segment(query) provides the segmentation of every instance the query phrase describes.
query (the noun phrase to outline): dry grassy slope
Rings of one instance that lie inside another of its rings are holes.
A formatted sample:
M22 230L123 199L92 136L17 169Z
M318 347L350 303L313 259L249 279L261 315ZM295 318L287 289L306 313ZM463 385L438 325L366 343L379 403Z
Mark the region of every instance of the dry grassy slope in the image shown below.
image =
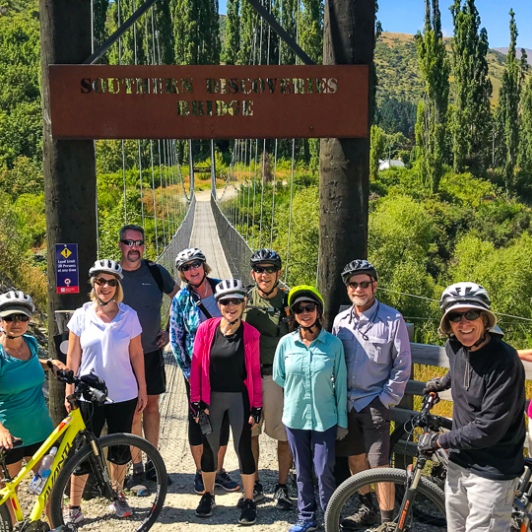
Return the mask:
M412 101L417 102L420 96L423 85L420 75L416 48L413 35L407 34L383 32L377 43L375 53L375 60L378 78L378 98L388 95L405 98ZM496 105L498 101L498 96L501 85L505 62L505 56L497 50L489 50L488 60L493 90L492 104ZM448 50L451 54L450 39L446 39Z

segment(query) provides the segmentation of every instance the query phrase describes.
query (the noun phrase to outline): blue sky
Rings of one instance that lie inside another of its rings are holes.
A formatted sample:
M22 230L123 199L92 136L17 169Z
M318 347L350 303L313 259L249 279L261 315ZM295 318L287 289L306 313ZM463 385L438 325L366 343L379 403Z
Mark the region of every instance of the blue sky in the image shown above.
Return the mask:
M509 12L512 7L516 16L516 22L519 34L517 43L519 47L532 48L532 0L477 0L475 4L480 15L482 25L488 32L490 47L495 48L509 46ZM414 34L423 28L425 0L379 0L379 11L378 15L385 31L408 33ZM449 7L453 4L453 0L440 0L440 9L442 16L442 28L445 36L452 36L453 32L452 18Z
M509 46L509 18L508 13L512 6L516 14L516 21L519 33L518 46L532 49L532 0L477 0L476 5L481 17L482 24L488 31L490 47L495 48ZM419 30L423 29L425 0L379 0L379 17L385 31L415 34ZM452 36L453 30L451 14L449 8L452 4L453 0L440 0L440 9L442 13L442 25L445 36ZM226 0L220 0L220 12L226 14Z

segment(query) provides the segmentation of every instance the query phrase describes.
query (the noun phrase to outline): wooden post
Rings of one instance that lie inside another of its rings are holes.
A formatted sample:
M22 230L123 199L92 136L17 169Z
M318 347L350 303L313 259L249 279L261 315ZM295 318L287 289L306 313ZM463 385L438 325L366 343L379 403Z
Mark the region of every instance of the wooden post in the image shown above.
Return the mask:
M77 308L87 301L88 288L86 282L88 270L97 257L96 202L96 174L94 141L53 141L51 134L48 64L82 64L91 53L91 22L90 3L85 0L40 0L42 73L44 183L47 233L48 295L48 317L49 353L56 353L53 337L57 332L54 316L56 310ZM80 294L60 295L56 293L55 243L78 243ZM50 379L50 412L56 424L64 414L64 387L54 379Z
M367 235L369 179L369 137L358 139L322 139L320 145L320 231L318 287L325 300L325 327L329 330L341 304L349 302L340 275L343 268L350 260L367 257ZM325 4L323 58L323 64L368 64L372 70L374 44L375 0L327 0Z

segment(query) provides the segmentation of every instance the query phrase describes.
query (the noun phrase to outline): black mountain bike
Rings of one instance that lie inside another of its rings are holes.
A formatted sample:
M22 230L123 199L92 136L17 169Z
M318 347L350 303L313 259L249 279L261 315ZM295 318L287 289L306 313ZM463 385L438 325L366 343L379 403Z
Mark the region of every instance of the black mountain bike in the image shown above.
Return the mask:
M370 493L375 493L376 484L381 483L393 484L395 492L392 522L380 526L381 532L434 532L446 530L444 491L424 475L426 464L432 459L432 454L418 451L414 464L406 470L387 468L378 468L365 471L351 477L341 484L334 493L329 502L325 516L325 532L336 532L343 530L342 523L345 518L357 511L359 502L357 493L361 489L369 489ZM441 427L440 417L430 415L430 410L439 400L437 394L433 392L424 397L422 410L415 420L415 426L420 428L425 432L439 431Z

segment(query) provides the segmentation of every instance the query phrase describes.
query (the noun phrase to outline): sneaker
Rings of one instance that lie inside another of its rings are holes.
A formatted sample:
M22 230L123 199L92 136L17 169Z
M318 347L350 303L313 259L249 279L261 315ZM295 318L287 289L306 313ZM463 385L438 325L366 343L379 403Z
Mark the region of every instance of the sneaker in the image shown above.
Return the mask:
M276 500L276 505L278 509L285 510L289 510L293 509L293 504L289 497L288 490L286 485L277 484L274 494L274 500Z
M240 489L240 487L238 483L231 479L227 472L223 469L216 473L215 481L215 485L222 488L226 491L231 492L236 491Z
M356 530L364 526L373 525L377 523L378 519L377 512L370 508L364 504L362 504L356 513L346 518L341 521L341 528L345 530Z
M114 511L117 517L122 518L130 517L132 514L132 510L127 501L124 495L120 493L117 500L112 503L109 508L112 511Z
M290 527L289 532L311 532L317 530L317 525L315 521L310 521L298 520L295 524Z
M145 484L146 480L146 476L144 472L140 473L134 473L130 476L126 478L124 485L124 489L131 492L140 497L144 497L149 495L149 490Z
M146 461L145 470L145 478L150 481L156 481L157 479L155 468L151 460ZM169 475L167 477L167 485L171 485L174 483Z
M69 507L68 512L63 516L64 524L75 524L79 523L84 520L84 517L80 507Z
M397 523L391 522L385 522L378 526L372 528L366 529L366 532L392 532L396 531L397 527Z
M256 481L254 485L253 497L253 501L255 504L259 502L264 500L264 493L262 484L260 482ZM237 506L240 510L244 508L245 495L244 497L244 493L241 498L239 500L237 504Z
M251 525L255 523L257 515L256 509L256 505L254 501L250 499L245 499L243 503L243 508L238 522L242 525Z
M205 492L202 496L199 504L196 509L195 514L199 517L206 518L212 516L212 510L216 507L214 495L210 494L209 492Z
M203 494L205 490L202 475L201 470L198 470L195 475L194 478L194 492L199 495Z

